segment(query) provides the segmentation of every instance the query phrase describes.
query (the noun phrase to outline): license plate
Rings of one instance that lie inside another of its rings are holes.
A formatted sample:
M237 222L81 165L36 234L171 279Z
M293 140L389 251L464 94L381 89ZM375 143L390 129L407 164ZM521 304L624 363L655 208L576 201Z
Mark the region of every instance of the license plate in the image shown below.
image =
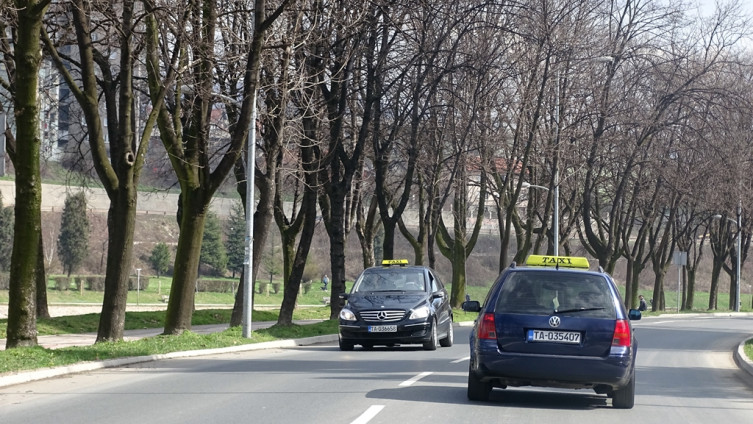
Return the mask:
M375 333L396 332L397 332L397 325L384 325L380 326L369 326L368 328L368 332Z
M543 342L556 343L575 344L579 344L581 340L581 332L563 331L535 330L528 330L527 337L527 341L532 342Z

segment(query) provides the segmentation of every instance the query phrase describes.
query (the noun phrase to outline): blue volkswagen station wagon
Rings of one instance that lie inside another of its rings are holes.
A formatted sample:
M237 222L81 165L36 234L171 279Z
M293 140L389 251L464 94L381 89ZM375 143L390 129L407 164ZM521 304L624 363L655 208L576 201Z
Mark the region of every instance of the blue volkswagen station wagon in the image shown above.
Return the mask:
M612 398L614 408L630 408L634 407L636 341L630 321L640 319L642 314L636 309L626 310L618 290L612 278L603 271L590 271L587 258L531 255L523 268L513 264L503 271L491 288L483 304L470 300L463 303L463 310L480 313L470 337L470 364L468 378L467 397L474 401L486 401L494 387L531 386L579 389L591 389Z

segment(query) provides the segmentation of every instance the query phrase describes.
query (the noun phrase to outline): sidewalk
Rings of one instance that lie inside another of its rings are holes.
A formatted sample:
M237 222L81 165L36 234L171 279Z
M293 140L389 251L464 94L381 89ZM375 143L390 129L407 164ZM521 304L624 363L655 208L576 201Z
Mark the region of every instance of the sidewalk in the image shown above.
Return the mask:
M241 345L223 348L176 352L135 357L128 357L80 363L65 366L0 374L0 388L75 373L86 372L104 368L120 367L140 363L159 360L257 350L287 348L336 341L338 336L334 334L306 338L275 341ZM38 345L52 349L70 346L83 346L93 344L96 338L96 332L85 334L72 334L38 337ZM161 327L154 329L132 330L124 331L124 340L133 340L158 335L164 331ZM193 326L191 330L196 333L205 334L222 331L228 328L227 324ZM276 322L252 322L252 331L272 326ZM307 320L303 321L293 321L297 324L305 324L317 322L319 320ZM4 350L6 340L0 339Z

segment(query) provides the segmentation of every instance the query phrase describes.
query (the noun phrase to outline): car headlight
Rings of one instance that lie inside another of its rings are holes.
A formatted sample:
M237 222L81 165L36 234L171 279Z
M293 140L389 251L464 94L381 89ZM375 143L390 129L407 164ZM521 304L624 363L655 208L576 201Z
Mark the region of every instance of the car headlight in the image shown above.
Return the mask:
M430 310L428 306L424 305L414 309L413 310L409 318L410 319L421 319L426 318L430 315Z
M345 321L356 321L356 316L350 309L344 308L340 311L339 318Z

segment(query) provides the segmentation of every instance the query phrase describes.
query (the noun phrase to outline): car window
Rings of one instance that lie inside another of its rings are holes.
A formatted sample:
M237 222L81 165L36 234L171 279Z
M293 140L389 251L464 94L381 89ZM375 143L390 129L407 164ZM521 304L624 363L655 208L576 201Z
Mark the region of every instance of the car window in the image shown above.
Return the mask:
M586 317L615 317L616 313L613 300L606 279L600 276L580 273L569 273L565 271L555 272L517 272L511 273L502 285L496 307L497 313L519 313L548 314L556 312L564 315L569 314L575 314Z
M364 292L395 291L425 291L426 283L422 270L390 269L376 269L371 271L366 270L356 282L352 291L353 293Z

